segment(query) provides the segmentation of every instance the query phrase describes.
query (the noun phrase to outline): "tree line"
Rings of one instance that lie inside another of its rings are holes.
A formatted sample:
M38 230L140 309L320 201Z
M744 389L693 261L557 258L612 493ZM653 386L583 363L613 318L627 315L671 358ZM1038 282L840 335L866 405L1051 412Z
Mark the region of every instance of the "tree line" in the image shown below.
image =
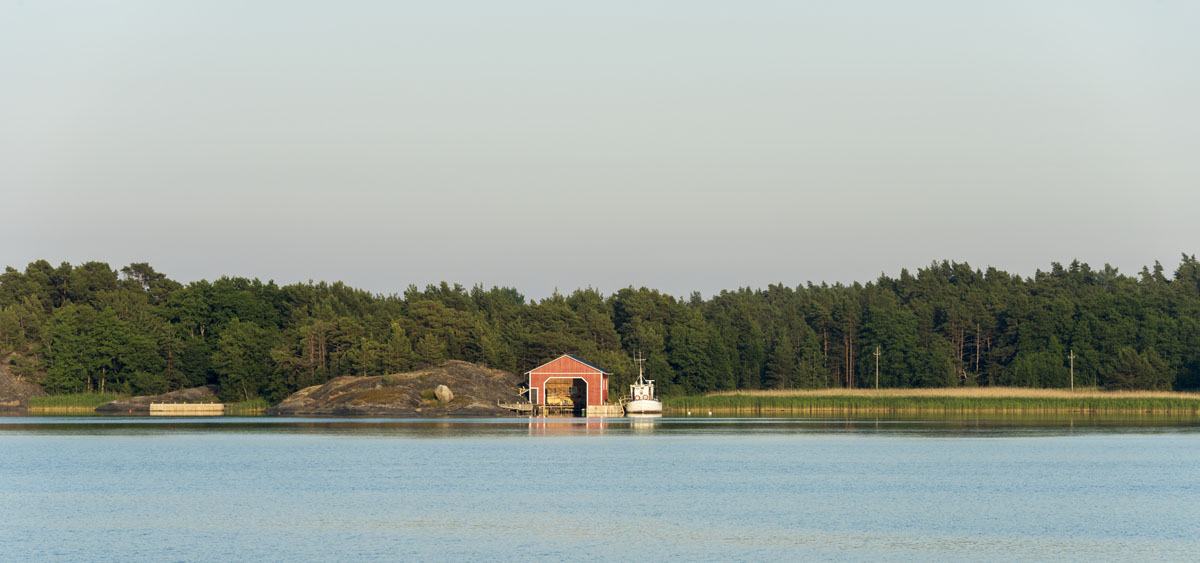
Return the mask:
M607 295L589 288L532 301L513 288L466 288L446 283L420 288L411 286L401 295L379 295L337 283L284 284L234 277L180 284L142 262L116 270L102 262L53 266L44 259L0 274L0 357L15 375L36 382L52 393L101 391L146 394L215 383L226 400L261 398L276 402L294 391L338 376L392 373L459 359L515 372L527 370L561 353L574 353L613 372L611 392L619 394L636 374L631 356L646 355L648 376L656 379L663 395L739 389L874 387L877 368L882 387L998 386L1067 387L1073 369L1075 385L1115 389L1192 389L1200 387L1200 262L1187 254L1170 277L1158 263L1131 277L1108 265L1096 270L1083 263L1057 264L1028 277L946 261L863 284L812 284L723 291L707 299L698 294L680 298L647 288L626 288Z

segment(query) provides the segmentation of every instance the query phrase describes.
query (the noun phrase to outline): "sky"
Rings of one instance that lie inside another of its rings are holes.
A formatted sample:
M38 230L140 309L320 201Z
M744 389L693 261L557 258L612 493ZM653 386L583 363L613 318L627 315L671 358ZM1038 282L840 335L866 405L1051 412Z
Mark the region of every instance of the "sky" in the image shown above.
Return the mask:
M1200 4L1193 1L653 1L237 2L0 0L0 264L22 268L31 260L146 262L181 282L232 274L289 282L334 279L383 294L438 281L516 287L531 298L588 286L608 293L630 285L654 287L677 295L780 283L866 281L948 259L1030 275L1055 261L1113 265L1131 273L1159 259L1170 269L1200 245Z

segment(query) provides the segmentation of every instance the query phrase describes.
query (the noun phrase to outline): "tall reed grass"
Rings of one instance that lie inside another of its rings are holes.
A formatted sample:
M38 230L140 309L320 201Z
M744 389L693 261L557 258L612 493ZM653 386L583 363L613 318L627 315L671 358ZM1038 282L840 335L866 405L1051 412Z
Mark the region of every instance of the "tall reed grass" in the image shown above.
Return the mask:
M95 408L103 404L126 397L125 395L110 393L76 393L72 394L50 395L28 398L26 412L37 414L60 415L70 415L95 414Z
M73 394L49 395L28 398L27 405L31 408L88 408L92 409L103 404L123 398L125 395L110 393L75 393Z
M703 409L724 413L890 412L969 412L992 413L1017 412L1144 413L1177 413L1200 414L1200 394L1150 391L1110 392L1095 390L1069 390L986 387L980 388L890 389L881 390L859 389L788 390L726 392L664 399L664 407L674 412Z
M256 399L229 403L225 403L224 415L228 416L255 416L264 414L269 405L265 399Z

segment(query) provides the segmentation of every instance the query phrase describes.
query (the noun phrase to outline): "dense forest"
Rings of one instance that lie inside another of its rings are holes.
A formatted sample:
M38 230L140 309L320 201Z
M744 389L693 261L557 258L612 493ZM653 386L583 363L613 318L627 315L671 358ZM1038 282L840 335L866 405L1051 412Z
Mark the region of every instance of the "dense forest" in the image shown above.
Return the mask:
M1077 262L1025 277L946 261L863 284L783 286L725 291L706 299L696 293L685 300L650 289L625 288L609 296L588 288L531 301L514 289L440 285L409 289L402 295L377 295L338 283L279 284L233 277L181 284L141 262L116 270L101 262L54 266L44 260L31 263L22 271L9 267L0 277L0 355L13 375L39 383L50 393L101 391L144 394L215 383L225 398L277 400L298 389L342 375L390 373L456 359L522 372L562 352L572 352L612 371L615 394L632 378L634 353L646 355L648 371L665 395L735 389L853 387L874 386L877 349L880 385L886 387L981 386L1066 387L1073 353L1075 384L1110 389L1187 389L1200 387L1200 262L1186 254L1172 277L1158 264L1129 277L1108 266L1098 270Z

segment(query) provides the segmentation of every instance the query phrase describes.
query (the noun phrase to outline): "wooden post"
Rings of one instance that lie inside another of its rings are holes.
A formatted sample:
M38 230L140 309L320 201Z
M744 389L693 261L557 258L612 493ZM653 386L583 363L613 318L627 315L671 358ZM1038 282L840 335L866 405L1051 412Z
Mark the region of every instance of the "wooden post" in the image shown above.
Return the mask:
M875 358L875 387L877 391L879 388L879 363L881 352L878 344L873 354Z

